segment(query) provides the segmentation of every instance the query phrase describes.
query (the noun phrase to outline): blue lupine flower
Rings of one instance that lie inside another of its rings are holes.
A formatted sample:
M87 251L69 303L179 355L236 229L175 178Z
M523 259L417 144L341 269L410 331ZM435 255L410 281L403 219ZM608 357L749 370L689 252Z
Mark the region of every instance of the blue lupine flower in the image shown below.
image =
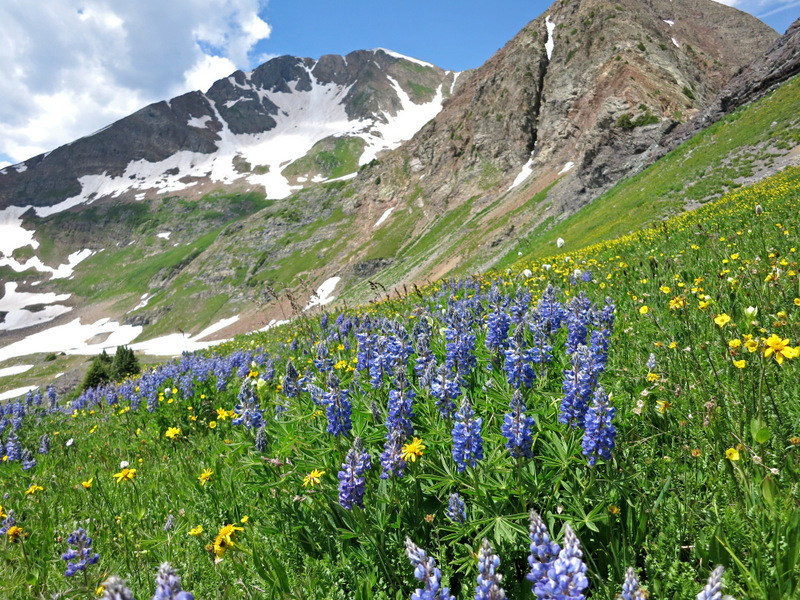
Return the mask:
M163 562L159 568L155 580L156 586L156 590L152 600L193 600L194 596L190 592L182 591L180 579L172 567L169 562Z
M336 437L340 435L347 435L352 428L352 422L351 418L352 410L352 406L348 397L349 389L339 389L339 378L333 373L329 380L329 390L323 394L322 401L326 408L326 414L328 421L326 431L330 434Z
M392 476L403 477L405 468L407 463L402 457L402 449L404 437L401 431L391 430L387 434L387 440L384 445L384 452L380 455L380 459L382 468L381 479L387 479Z
M260 402L255 392L255 380L247 379L243 380L238 397L238 402L233 409L236 416L232 421L233 426L243 424L249 429L258 429L264 425L263 411L260 406Z
M487 331L485 341L485 345L492 355L500 355L508 345L508 335L511 323L511 317L497 306L493 312L488 315L487 322Z
M320 341L317 347L317 354L314 363L319 371L324 372L331 370L333 367L334 361L329 358L329 351L325 342L324 341Z
M126 586L126 582L120 578L112 574L103 584L103 593L102 600L135 600L132 591Z
M68 536L67 541L71 547L66 553L62 554L62 559L68 563L65 575L72 578L78 571L85 571L86 566L94 564L98 562L100 557L98 553L92 553L92 538L88 537L82 527L80 527Z
M532 366L533 358L533 353L530 349L526 349L523 334L523 326L521 322L516 328L511 347L504 351L505 357L505 363L504 368L507 375L507 382L518 389L522 383L528 388L532 386L535 376L535 372Z
M441 588L441 574L440 569L436 567L435 561L432 557L428 557L426 552L415 544L407 537L405 542L407 555L414 570L415 578L424 583L424 589L416 589L411 596L411 600L456 600L450 594L448 588Z
M450 326L445 330L446 346L446 359L445 364L450 371L458 374L460 378L466 378L477 365L477 360L475 354L475 344L476 336L468 329L460 329Z
M529 458L533 455L531 447L533 442L532 435L532 429L535 424L534 418L525 414L526 406L521 392L518 388L513 394L510 404L510 412L505 414L501 432L503 436L507 438L506 446L513 458Z
M466 509L465 502L458 493L451 493L449 497L448 506L445 512L448 518L453 522L462 524L466 522Z
M268 441L266 435L266 427L262 425L258 430L255 439L254 444L257 451L263 453L267 451L268 445Z
M615 413L615 408L610 407L609 399L602 386L598 387L594 394L593 403L586 415L584 425L585 430L582 442L583 454L589 458L589 465L594 466L598 456L607 460L611 459L611 452L615 446L616 428L611 424Z
M342 470L338 472L339 486L339 504L347 510L352 510L353 505L363 508L363 498L366 490L365 473L372 468L371 457L362 446L360 437L356 437L353 446L348 452L342 466Z
M490 542L486 539L484 539L478 554L478 573L475 600L501 600L505 598L505 592L501 586L502 580L502 575L497 572L500 563L500 559L494 552Z
M588 270L586 270L582 272L580 277L582 282L591 282L593 279L591 271L587 269Z
M5 517L2 522L2 527L0 527L0 536L5 536L10 528L16 525L16 521L14 515L14 509L9 509Z
M446 419L452 418L453 414L457 409L454 400L461 396L462 392L455 378L448 377L448 370L445 365L441 365L438 370L438 375L431 381L431 395L437 399L435 403L442 417Z
M566 352L570 354L574 353L577 349L579 345L583 345L587 344L588 327L591 315L591 302L585 292L581 291L579 295L575 296L567 305L566 310L566 315L568 327L568 336L566 346Z
M455 422L452 431L453 445L452 454L460 472L465 470L468 461L474 469L477 460L482 460L484 455L483 450L483 441L481 434L482 418L474 418L474 412L468 398L464 398L460 409L457 413Z
M656 358L654 353L650 353L649 357L646 363L647 370L651 372L655 370L656 366Z
M26 471L36 466L37 460L33 457L33 453L28 449L24 449L21 456L22 466L22 471Z
M640 587L638 578L633 567L627 567L625 578L622 588L621 596L623 600L645 600L647 597L644 591Z
M413 406L413 400L416 392L409 388L404 393L400 390L390 390L388 404L388 415L386 421L386 426L389 431L399 431L404 440L414 435L414 430L413 425L410 419L414 417Z
M6 444L6 451L7 461L10 462L21 460L21 446L16 433L12 430L7 439Z
M14 430L18 430L22 427L23 419L26 415L25 407L23 403L17 400L13 405L13 409L12 424Z
M293 361L289 360L287 363L286 372L282 382L282 393L288 397L294 397L301 391L298 383L299 373L295 367Z
M50 450L50 439L47 434L43 434L40 438L39 453L42 454L48 454Z
M531 582L533 591L537 584L546 580L548 570L557 557L561 549L557 543L551 540L545 523L537 512L531 509L530 516L529 537L531 542L528 560L530 567L530 573L525 577Z
M711 574L706 585L696 597L697 600L721 600L721 595L722 577L724 569L723 565L718 565Z
M553 561L547 571L547 578L535 584L534 592L539 600L584 600L585 596L581 593L588 587L588 580L585 575L587 567L583 561L579 542L568 522L565 526L564 546L560 551L558 557Z
M565 376L562 387L565 394L560 405L559 422L569 424L574 428L583 425L585 415L588 408L588 403L592 392L591 385L591 357L589 348L583 345L579 345L571 357L572 369L563 371Z

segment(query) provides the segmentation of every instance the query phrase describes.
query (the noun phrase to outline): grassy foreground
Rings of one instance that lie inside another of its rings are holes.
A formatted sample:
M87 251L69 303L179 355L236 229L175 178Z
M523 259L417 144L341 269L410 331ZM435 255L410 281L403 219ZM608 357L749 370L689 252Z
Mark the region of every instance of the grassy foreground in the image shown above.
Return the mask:
M485 589L501 584L509 598L567 598L547 574L569 563L572 596L612 600L621 590L629 566L651 598L694 598L717 565L724 565L723 590L737 598L796 598L800 576L800 439L797 233L800 169L793 169L650 229L501 273L437 283L417 294L339 315L324 315L150 369L142 377L70 400L35 396L5 405L0 429L6 456L0 468L3 522L0 550L0 597L96 597L111 574L125 578L137 599L153 597L158 564L169 561L196 598L405 598L437 579L426 558L434 556L444 583L457 598L473 598L480 565ZM565 550L559 559L545 551L544 530ZM501 583L488 576L496 554Z

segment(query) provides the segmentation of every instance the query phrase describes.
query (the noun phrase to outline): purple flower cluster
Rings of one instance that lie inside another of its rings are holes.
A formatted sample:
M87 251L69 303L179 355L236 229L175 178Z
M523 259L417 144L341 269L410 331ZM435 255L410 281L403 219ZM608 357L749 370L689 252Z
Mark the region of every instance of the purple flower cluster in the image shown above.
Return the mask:
M414 571L415 578L424 583L424 588L416 590L411 596L411 600L456 600L449 594L449 588L441 588L441 574L440 570L436 565L433 557L428 557L426 552L421 548L412 542L410 538L406 538L406 552Z
M616 429L612 422L615 412L615 408L611 407L608 396L602 386L598 386L594 394L593 403L586 415L584 423L585 430L582 441L583 454L588 457L589 466L595 466L598 455L608 461L611 457L611 452L615 446Z
M507 438L506 446L513 458L530 458L532 454L532 429L535 424L534 418L525 414L526 408L524 399L521 392L518 388L513 393L509 412L505 414L501 431L503 436Z
M92 553L92 538L87 536L81 526L67 537L67 542L71 546L69 550L62 555L62 559L68 563L65 573L66 577L71 577L80 571L85 571L87 566L97 563L100 557L98 553Z
M449 497L448 506L445 512L448 518L455 523L465 524L467 518L465 502L458 493L451 493Z
M464 398L460 409L457 413L452 432L453 443L452 454L457 466L458 472L463 472L468 462L474 468L478 460L482 460L484 456L483 447L483 441L481 434L482 418L476 418L468 398Z
M326 414L328 421L326 431L333 436L347 435L352 428L352 406L348 397L349 390L339 388L339 380L337 376L333 374L329 377L328 391L322 394L322 402L326 409Z
M587 568L582 559L582 553L579 542L570 525L566 523L564 545L559 552L558 557L548 566L546 578L540 580L534 584L534 593L539 600L584 600L583 592L588 586L588 580L585 574Z
M501 586L502 580L502 575L497 572L500 562L499 557L495 554L491 544L488 539L484 539L478 554L478 573L475 600L502 600L506 597L505 592Z
M546 580L548 570L557 557L561 549L559 545L550 539L546 525L537 512L531 509L529 530L530 546L530 553L528 560L530 567L530 573L525 577L532 583L532 590L535 590L537 584Z
M342 469L338 472L339 486L339 504L347 510L352 510L354 505L364 508L363 499L366 487L364 474L372 468L370 455L363 449L360 437L356 437L352 448L347 453Z

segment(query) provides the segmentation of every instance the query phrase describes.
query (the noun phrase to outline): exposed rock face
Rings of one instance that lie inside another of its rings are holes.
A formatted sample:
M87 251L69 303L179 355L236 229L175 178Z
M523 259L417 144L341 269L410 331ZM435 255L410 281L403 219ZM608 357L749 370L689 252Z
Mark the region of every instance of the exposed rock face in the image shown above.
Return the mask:
M355 51L345 57L329 55L317 60L285 56L274 59L247 73L239 71L214 83L207 93L191 92L171 100L152 104L96 133L15 166L0 171L0 209L13 205L49 206L82 193L81 178L94 175L120 179L124 176L135 181L126 188L119 180L112 186L98 186L94 196L119 195L123 191L140 191L163 186L163 176L183 175L178 184L205 177L222 162L233 163L227 175L211 179L224 184L248 175L251 166L240 155L243 151L268 142L279 121L290 119L313 130L314 126L325 127L325 135L368 134L375 124L386 123L401 113L409 104L433 104L438 91L442 98L452 91L455 74L381 50ZM216 165L206 166L203 156L210 156L226 153ZM126 169L139 162L137 175L128 177ZM276 166L298 157L287 155L286 160L276 159ZM387 147L395 147L401 140L387 141ZM172 185L172 190L181 191L182 185ZM158 165L170 158L174 164ZM405 107L401 94L408 96ZM404 133L409 138L415 130ZM441 100L432 110L438 111Z
M751 62L737 72L711 102L689 122L681 125L668 135L652 153L651 161L656 160L696 134L741 106L759 99L792 77L800 73L800 18L762 55L759 55Z

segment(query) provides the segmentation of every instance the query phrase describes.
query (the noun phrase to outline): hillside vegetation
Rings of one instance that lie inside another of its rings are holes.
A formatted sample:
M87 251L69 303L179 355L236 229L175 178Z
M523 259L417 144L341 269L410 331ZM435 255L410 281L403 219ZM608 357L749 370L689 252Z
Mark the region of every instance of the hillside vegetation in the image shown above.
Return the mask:
M475 586L503 586L509 598L544 597L562 598L568 583L574 597L612 600L623 588L633 597L634 575L652 598L692 598L723 565L724 592L739 598L795 598L800 577L800 412L795 396L800 384L800 296L797 253L800 170L795 168L627 236L486 275L438 282L407 296L336 314L308 315L289 325L146 370L138 377L70 399L34 396L7 404L0 425L6 456L0 468L4 517L0 547L0 595L7 597L93 597L112 573L125 579L137 598L152 597L157 566L168 560L196 598L405 598L421 587L433 598L439 577L427 557L434 557L444 584L459 598L473 597ZM176 582L164 566L157 583ZM122 584L111 578L108 594Z

